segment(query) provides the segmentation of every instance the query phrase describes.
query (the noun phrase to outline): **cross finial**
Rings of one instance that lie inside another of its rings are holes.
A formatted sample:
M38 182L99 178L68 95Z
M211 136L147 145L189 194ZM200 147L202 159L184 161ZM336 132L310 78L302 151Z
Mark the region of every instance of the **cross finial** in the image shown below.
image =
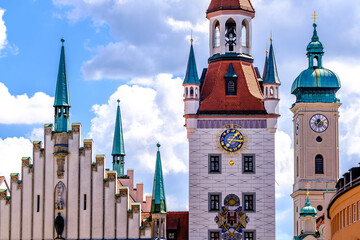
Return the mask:
M314 15L313 13L312 18L314 19L314 23L316 23L316 19L318 19L318 14L317 16L316 11L314 11Z
M309 183L305 185L305 186L307 190L307 196L309 196L309 190L311 186Z

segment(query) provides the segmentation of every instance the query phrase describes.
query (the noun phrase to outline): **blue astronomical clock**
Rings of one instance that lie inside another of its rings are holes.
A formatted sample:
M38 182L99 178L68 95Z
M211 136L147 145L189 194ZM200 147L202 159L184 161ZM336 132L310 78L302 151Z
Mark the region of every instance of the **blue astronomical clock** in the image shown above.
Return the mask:
M239 130L234 128L228 128L220 134L219 141L221 148L227 152L232 153L234 153L240 151L240 150L244 150L246 142L246 138L244 134Z

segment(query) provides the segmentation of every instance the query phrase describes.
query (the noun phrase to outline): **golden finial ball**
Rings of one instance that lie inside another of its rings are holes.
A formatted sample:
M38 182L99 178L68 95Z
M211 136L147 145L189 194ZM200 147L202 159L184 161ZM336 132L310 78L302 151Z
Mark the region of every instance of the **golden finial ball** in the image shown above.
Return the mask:
M234 166L235 163L232 159L229 163L230 166Z

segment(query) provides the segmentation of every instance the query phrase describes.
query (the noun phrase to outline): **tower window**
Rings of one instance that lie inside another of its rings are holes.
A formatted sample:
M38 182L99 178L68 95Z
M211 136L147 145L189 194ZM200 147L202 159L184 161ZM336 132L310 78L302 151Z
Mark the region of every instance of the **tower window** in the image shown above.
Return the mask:
M255 210L255 193L244 193L243 195L244 211L254 212Z
M220 165L221 167L220 159L221 155L209 155L209 172L210 174L215 173L221 173L221 170Z
M226 45L229 46L229 50L230 52L234 51L234 47L236 44L236 24L234 20L233 19L229 19L226 23L225 28L225 37Z
M247 38L248 38L247 31L248 33L245 21L243 21L241 31L241 35L242 39L241 44L243 47L248 47L248 43Z
M245 232L244 235L244 240L254 240L255 238L255 232L251 231L252 232L248 231L250 232Z
M317 155L315 158L315 174L324 174L324 164L323 157L321 155Z
M243 155L243 173L255 173L255 156L253 155Z
M226 79L226 95L231 95L229 96L237 95L237 91L236 91L237 89L236 78L230 78Z
M41 211L40 210L40 195L37 195L37 212Z
M319 136L316 138L316 141L320 143L320 141L321 143L323 139Z
M297 176L299 176L299 160L297 156L296 170L297 174Z
M84 198L83 202L84 200L83 205L83 210L86 210L87 208L87 196L88 195L84 194Z
M314 67L318 67L318 57L314 57L313 60L313 65Z
M220 235L219 231L210 231L209 234L210 235L209 238L211 240L219 240L220 239Z
M194 90L192 86L190 89L190 97L193 97L194 93Z
M214 38L214 47L220 47L220 25L218 21L217 21L215 25Z
M220 207L220 194L218 193L209 193L209 211L219 211Z

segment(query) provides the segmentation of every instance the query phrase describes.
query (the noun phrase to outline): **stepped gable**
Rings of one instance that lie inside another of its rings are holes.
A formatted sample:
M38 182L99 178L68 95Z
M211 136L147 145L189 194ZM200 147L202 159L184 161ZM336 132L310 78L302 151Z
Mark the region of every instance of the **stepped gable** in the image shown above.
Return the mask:
M233 114L267 114L263 102L263 96L256 76L256 72L251 63L238 60L233 61L221 61L210 63L205 78L201 92L200 101L199 114L226 114L224 113ZM232 64L235 72L238 76L237 83L237 96L226 96L225 92L225 80L224 76L227 74L230 64Z

